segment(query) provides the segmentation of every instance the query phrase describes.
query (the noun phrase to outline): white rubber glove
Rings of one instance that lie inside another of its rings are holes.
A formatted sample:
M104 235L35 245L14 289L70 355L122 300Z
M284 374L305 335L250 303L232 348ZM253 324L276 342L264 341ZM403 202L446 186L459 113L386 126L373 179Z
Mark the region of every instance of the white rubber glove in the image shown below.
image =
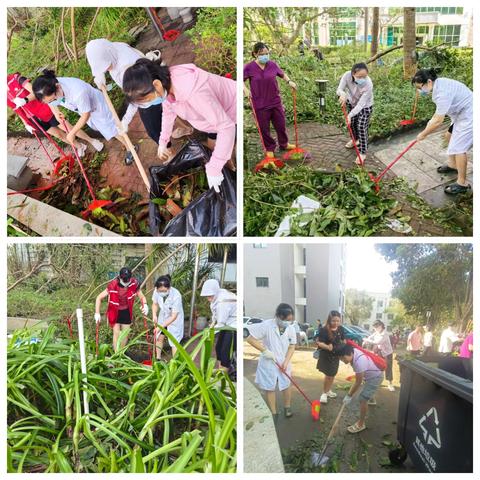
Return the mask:
M35 129L33 126L26 124L25 127L28 132L33 135L36 130Z
M352 397L348 395L346 395L343 399L343 404L347 406L348 405L351 403L352 399Z
M16 106L18 108L22 107L28 102L23 98L15 97L13 100L13 102Z
M142 314L146 316L147 314L148 316L149 310L148 304L144 303L146 304L143 304L141 308Z
M99 89L103 86L107 87L106 86L106 80L104 72L94 77L94 82Z
M123 120L118 126L117 124L117 131L118 135L122 136L123 135L127 134L128 129L128 125L127 127L123 124Z
M345 104L347 100L347 96L345 94L341 94L339 97L339 103L341 104Z
M297 84L291 80L288 83L291 88L295 90L297 90Z
M213 188L217 193L221 192L219 188L224 179L223 173L219 176L211 176L207 174L207 180L209 187L209 188Z
M261 356L267 359L274 361L276 360L275 355L271 351L267 349L268 350L264 350L261 354Z
M96 323L100 323L101 319L101 314L99 313L95 313L94 318Z
M157 154L160 160L167 160L170 154L171 153L169 148L167 148L165 144L160 143L158 147Z

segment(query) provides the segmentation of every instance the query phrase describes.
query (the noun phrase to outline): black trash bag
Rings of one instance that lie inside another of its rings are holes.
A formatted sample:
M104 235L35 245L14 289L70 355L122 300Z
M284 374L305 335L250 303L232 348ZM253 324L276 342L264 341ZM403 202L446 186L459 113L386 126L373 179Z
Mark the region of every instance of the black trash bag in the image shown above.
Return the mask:
M149 221L150 231L153 236L233 236L236 232L236 175L225 167L222 172L225 178L220 188L220 193L216 193L212 188L197 197L178 215L167 224L163 232L160 231L162 220L158 207L155 203L150 202L149 209ZM190 140L167 165L150 167L151 185L150 199L154 199L164 196L160 184L173 176L205 165L210 159L210 151L196 140Z

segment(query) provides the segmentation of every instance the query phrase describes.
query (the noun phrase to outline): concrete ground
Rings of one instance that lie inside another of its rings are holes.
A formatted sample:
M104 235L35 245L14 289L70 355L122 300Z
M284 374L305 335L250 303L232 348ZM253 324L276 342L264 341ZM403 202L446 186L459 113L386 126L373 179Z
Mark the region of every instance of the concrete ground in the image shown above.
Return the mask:
M398 409L399 389L399 373L398 364L394 362L394 380L395 392L388 391L385 384L381 387L376 396L377 406L370 407L367 422L367 429L359 434L351 434L346 431L346 427L354 423L357 417L358 410L357 406L345 410L333 443L327 450L327 455L332 459L330 467L334 471L345 473L353 472L374 473L411 473L415 471L408 458L403 467L381 466L388 463L388 449L396 443L396 421ZM351 367L341 364L333 389L339 396L321 407L320 422L313 422L310 413L310 406L296 389L292 389L292 408L294 416L288 419L281 415L277 427L277 433L285 465L285 472L321 472L322 470L312 465L311 458L312 453L322 451L328 433L332 426L342 404L342 399L350 385L346 378L353 374ZM316 360L312 358L313 349L302 348L296 351L293 357L293 377L311 399L318 399L321 393L323 374L316 369ZM244 375L247 380L254 381L258 352L244 341ZM250 414L249 409L253 407L245 401L246 417ZM282 407L281 395L277 397L278 406ZM245 445L245 452L252 449L252 445Z

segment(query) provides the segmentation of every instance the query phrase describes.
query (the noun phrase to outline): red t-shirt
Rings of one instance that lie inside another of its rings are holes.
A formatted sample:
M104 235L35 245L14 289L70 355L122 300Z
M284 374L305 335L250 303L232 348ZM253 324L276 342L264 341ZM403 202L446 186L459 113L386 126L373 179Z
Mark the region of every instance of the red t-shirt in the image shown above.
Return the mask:
M20 74L16 73L7 76L7 106L12 109L25 121L35 128L35 124L28 119L29 115L28 114L32 115L45 122L49 122L53 118L53 113L48 104L46 104L35 99L27 102L22 108L17 108L13 101L14 97L23 98L28 96L30 92L22 86L23 85L19 82ZM24 110L25 110L29 113L25 114Z

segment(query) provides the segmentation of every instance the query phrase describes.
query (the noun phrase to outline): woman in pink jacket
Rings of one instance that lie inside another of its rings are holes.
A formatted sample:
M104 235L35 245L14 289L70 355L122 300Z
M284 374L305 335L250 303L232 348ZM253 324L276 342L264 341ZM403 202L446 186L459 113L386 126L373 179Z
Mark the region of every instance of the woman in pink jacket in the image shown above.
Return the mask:
M158 155L160 159L166 160L170 153L168 146L171 138L174 122L177 116L191 124L197 130L208 133L209 143L213 150L211 158L206 166L206 170L209 187L218 191L223 178L222 169L231 157L235 142L236 128L236 82L230 79L209 73L192 64L186 64L169 67L161 65L159 61L153 61L142 58L125 71L123 79L123 90L128 100L143 109L162 102L163 108L162 130L159 141Z

